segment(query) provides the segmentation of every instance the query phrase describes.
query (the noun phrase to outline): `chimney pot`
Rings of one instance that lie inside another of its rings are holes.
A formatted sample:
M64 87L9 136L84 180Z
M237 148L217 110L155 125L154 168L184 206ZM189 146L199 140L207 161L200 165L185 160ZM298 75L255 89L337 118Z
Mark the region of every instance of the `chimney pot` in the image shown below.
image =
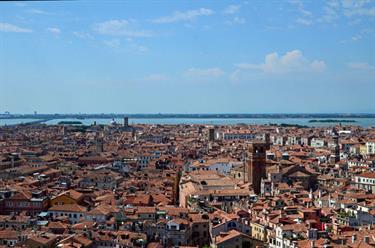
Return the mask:
M310 243L311 244L311 248L315 248L315 243L313 239Z
M356 235L354 233L352 236L352 243L355 243L356 239Z
M364 243L369 244L369 236L364 236Z

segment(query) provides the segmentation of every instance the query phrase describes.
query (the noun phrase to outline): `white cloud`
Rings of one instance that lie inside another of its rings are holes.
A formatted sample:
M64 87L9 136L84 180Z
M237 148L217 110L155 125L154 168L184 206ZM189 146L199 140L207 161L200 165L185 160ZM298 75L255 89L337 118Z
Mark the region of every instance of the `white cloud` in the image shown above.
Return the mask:
M323 8L324 13L321 17L317 19L317 22L324 22L329 23L339 19L344 16L350 18L358 18L354 21L348 23L352 25L358 24L361 20L357 17L375 17L375 10L374 1L370 0L344 0L340 1L336 0L332 0L327 2Z
M89 33L85 32L79 32L75 31L71 33L74 33L72 34L79 38L84 39L91 39L95 38Z
M341 19L341 21L344 17L348 18L352 18L354 20L348 20L348 24L352 26L356 25L362 21L361 18L371 17L375 17L375 10L374 1L372 0L331 0L324 2L326 3L323 9L323 14L321 17L317 18L316 22L325 23L333 23ZM356 36L352 41L357 41ZM343 43L349 42L344 40ZM358 37L357 37L357 38L362 39Z
M121 44L120 40L118 39L111 39L113 40L108 40L104 41L104 44L109 47L112 48L119 48Z
M375 6L368 6L368 4L373 3L373 1L367 0L343 0L342 2L342 6L344 9L344 14L349 17L352 16L356 15L363 16L375 16Z
M131 49L136 52L143 53L145 53L149 51L150 49L148 47L134 43L133 43L131 44L130 45L130 49Z
M330 23L338 19L339 18L340 8L340 3L336 1L327 1L325 6L323 8L324 13L321 17L317 19L317 22Z
M34 14L45 15L49 14L49 13L43 10L37 9L30 9L26 11L29 13Z
M350 16L358 15L361 16L367 16L374 17L375 15L375 7L370 7L372 8L357 8L350 10L345 10L345 15Z
M304 8L304 1L298 0L289 0L289 3L295 6L298 13L298 17L295 21L295 23L300 24L305 26L309 26L313 24L314 23L312 19L313 17L313 16L312 12L309 11Z
M6 23L1 23L0 21L0 32L7 32L24 33L29 33L33 31L31 29L23 28L17 26L12 24Z
M344 8L360 8L369 3L371 3L371 0L342 0L342 4Z
M226 24L231 25L240 24L244 24L246 23L246 19L239 17L235 16L237 17L234 17L229 21L226 22Z
M325 22L329 23L337 19L338 19L339 16L336 10L335 10L331 8L327 7L324 9L325 13L322 17L318 19L318 22Z
M240 9L240 5L230 5L224 10L224 14L232 15L233 14L237 13Z
M132 26L130 21L126 20L110 20L103 22L94 24L93 29L96 33L106 35L120 36L135 37L148 37L152 36L150 32L141 30L133 30L135 29L130 26Z
M146 75L148 76L144 77L144 80L149 81L161 81L166 80L169 78L166 75L162 74L149 74L151 75Z
M340 5L340 4L338 0L331 0L326 2L327 6L334 8L338 8Z
M371 65L366 62L351 62L353 63L349 63L348 65L351 69L367 71L375 71L375 66Z
M133 52L140 53L144 53L149 51L149 48L145 46L138 44L132 39L130 38L125 39L127 40L122 40L115 38L116 39L105 40L104 39L103 44L111 48L116 49L120 49L121 47L121 51Z
M198 78L205 79L214 78L218 78L225 74L224 73L220 68L215 67L213 68L202 69L200 68L192 68L188 69L185 73L186 76L192 78Z
M325 71L326 67L326 65L324 61L318 60L313 60L315 61L311 62L310 66L311 70L317 72L321 72Z
M181 21L192 21L196 18L200 16L209 16L213 14L214 12L210 9L205 8L201 8L199 9L191 10L184 12L175 11L171 16L166 16L155 19L153 22L158 23L173 23Z
M364 29L360 30L358 34L354 35L349 39L339 41L341 42L339 43L347 43L358 42L362 40L363 39L367 38L368 35L373 34L374 31L371 29L365 28L367 29Z
M298 18L296 21L296 23L301 24L307 26L309 26L313 24L314 23L310 20L302 18Z
M297 0L289 0L289 3L297 7L297 10L304 16L312 16L312 13L304 8L303 3L303 1Z
M258 64L244 63L236 64L236 68L239 70L259 70L265 73L276 74L282 74L294 72L310 71L315 72L321 72L326 69L326 65L324 61L314 60L315 61L310 61L304 57L301 51L297 50L291 50L293 51L286 52L283 56L279 56L276 52L266 55L264 63Z
M54 27L50 27L46 29L47 31L56 35L59 35L61 32L62 31L58 28Z
M20 7L24 7L28 5L24 3L23 3L15 3L15 6Z
M362 39L362 36L358 34L359 35L356 35L351 38L353 42L354 41L358 41Z

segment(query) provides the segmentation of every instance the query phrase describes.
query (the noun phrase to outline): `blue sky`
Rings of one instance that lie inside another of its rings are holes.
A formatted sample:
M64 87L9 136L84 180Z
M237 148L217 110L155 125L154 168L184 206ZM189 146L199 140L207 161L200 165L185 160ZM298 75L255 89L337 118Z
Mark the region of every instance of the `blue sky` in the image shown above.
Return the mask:
M31 113L35 110L39 113L254 113L338 113L375 112L375 2L366 0L348 1L198 1L84 1L12 2L0 3L0 112Z

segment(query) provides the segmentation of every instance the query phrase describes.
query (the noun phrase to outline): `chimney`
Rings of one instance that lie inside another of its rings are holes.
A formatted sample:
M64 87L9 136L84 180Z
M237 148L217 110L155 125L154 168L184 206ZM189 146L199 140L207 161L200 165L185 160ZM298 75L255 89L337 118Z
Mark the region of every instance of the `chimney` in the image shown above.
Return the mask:
M352 236L352 243L355 243L356 239L356 235L354 233Z
M369 236L364 236L364 242L365 244L369 244Z
M14 157L12 154L11 159L11 168L14 168Z
M268 144L270 144L270 134L269 133L265 133L264 136L265 142Z
M311 248L315 248L315 241L313 239L310 243Z

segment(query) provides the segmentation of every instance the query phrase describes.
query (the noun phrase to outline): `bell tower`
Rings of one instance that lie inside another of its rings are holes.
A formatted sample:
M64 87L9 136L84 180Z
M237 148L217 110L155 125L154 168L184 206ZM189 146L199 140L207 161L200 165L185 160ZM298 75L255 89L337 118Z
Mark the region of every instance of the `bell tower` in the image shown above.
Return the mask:
M339 139L339 135L336 129L337 128L333 128L332 133L332 139L334 144L333 145L331 159L332 157L332 162L336 163L340 161L340 150Z
M266 152L270 147L270 146L267 139L266 143L265 141L254 141L249 144L249 148L248 151L249 155L248 168L248 181L252 186L254 190L254 193L259 194L260 194L261 188L261 180L262 178L266 178Z
M103 138L104 140L103 133L101 133L100 137L97 133L96 136L95 141L96 149L96 153L99 154L103 152L104 152L104 143Z

